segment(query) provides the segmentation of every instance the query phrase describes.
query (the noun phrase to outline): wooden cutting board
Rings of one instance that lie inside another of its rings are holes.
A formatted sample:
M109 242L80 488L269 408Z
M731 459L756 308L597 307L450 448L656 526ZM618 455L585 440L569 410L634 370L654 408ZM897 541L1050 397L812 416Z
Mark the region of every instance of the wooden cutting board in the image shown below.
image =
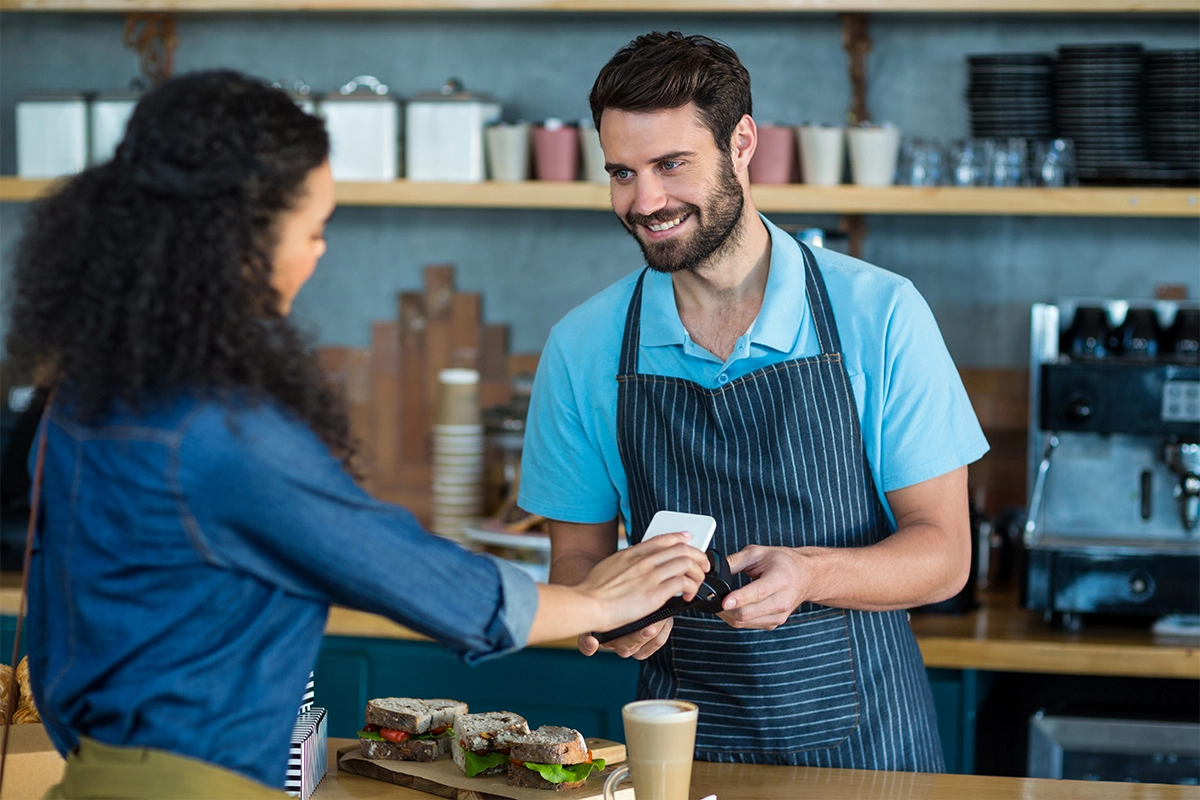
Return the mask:
M415 789L455 800L583 800L603 795L603 784L614 765L626 759L626 745L602 739L587 738L586 742L594 757L606 760L606 770L590 775L585 785L573 790L559 791L509 787L504 774L467 778L448 753L429 763L392 760L374 760L365 758L357 744L338 749L338 769L347 772ZM615 795L618 800L633 800L633 788L625 781Z

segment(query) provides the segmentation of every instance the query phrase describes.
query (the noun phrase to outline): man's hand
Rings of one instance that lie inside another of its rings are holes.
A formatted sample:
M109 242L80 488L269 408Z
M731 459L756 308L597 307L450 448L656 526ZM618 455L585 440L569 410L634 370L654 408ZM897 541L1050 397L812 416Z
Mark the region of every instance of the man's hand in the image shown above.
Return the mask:
M602 644L592 634L581 634L578 639L578 650L589 657L602 648L615 652L623 658L631 657L637 660L645 660L665 644L673 627L673 617L667 619Z
M783 624L804 599L807 586L806 572L802 556L793 548L751 545L727 557L733 574L745 572L753 580L742 588L730 593L723 601L720 617L733 627L740 628L771 630Z

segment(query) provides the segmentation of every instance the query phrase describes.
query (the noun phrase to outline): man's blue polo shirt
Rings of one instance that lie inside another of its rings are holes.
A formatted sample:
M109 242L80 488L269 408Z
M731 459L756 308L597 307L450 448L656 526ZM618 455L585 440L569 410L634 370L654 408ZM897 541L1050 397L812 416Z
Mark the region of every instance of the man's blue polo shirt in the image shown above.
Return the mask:
M979 459L989 448L930 309L909 280L838 252L813 248L828 291L858 409L866 451L880 498L894 526L894 517L883 493L931 479ZM617 371L627 311L640 269L573 309L553 328L539 363L524 443L519 506L555 520L582 523L606 522L619 514L629 520L628 484L617 446ZM724 362L692 341L679 318L670 275L648 271L644 283L638 372L686 379L712 389L773 363L819 355L820 349L807 299L803 256L797 241L763 217L771 236L770 269L761 313Z

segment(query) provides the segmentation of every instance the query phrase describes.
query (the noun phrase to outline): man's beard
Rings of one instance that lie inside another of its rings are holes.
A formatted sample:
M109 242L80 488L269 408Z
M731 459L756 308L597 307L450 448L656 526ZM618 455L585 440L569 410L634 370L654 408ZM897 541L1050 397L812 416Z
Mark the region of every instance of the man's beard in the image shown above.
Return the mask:
M676 209L665 209L646 217L630 210L622 221L627 231L639 244L647 264L651 269L664 273L695 270L722 248L735 245L740 237L740 223L744 207L744 195L730 162L725 162L704 209L690 203ZM683 215L695 217L696 231L689 237L676 237L659 242L646 242L637 233L638 226L671 221Z

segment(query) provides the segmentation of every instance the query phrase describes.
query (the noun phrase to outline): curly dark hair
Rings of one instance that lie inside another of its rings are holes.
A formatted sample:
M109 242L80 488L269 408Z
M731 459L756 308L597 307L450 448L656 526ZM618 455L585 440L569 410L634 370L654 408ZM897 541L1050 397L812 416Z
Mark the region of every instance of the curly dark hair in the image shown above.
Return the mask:
M329 140L322 121L301 111L284 92L229 70L180 75L148 93L137 105L113 160L86 170L34 206L15 257L7 347L14 369L39 376L39 383L56 387L78 417L86 422L111 409L117 400L138 409L166 393L187 389L223 398L246 396L254 402L273 397L307 423L348 467L353 454L346 413L320 371L312 342L280 313L280 297L271 284L272 260L280 217L301 199L307 176L329 158Z
M678 108L694 102L722 153L729 148L732 135L743 116L752 113L751 81L749 73L733 50L726 44L702 35L685 36L677 31L642 34L619 50L601 70L590 93L589 100L595 126L599 130L604 109L614 109L633 112L646 112Z

